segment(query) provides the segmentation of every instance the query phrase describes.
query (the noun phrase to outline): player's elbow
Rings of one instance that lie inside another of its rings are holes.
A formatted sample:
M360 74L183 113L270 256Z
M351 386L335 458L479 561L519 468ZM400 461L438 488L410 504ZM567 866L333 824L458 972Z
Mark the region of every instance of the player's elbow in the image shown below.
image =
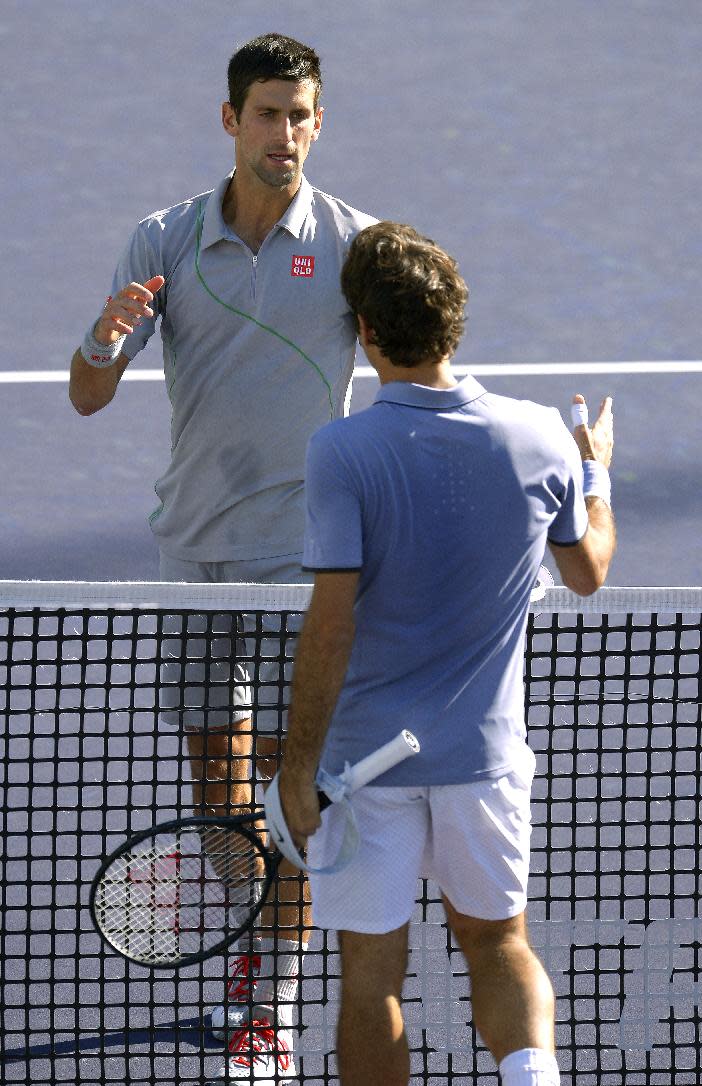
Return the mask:
M70 396L70 401L76 412L82 416L89 416L95 413L98 409L97 407L93 407L76 399L72 396Z
M587 540L572 547L559 546L551 543L550 548L555 560L564 585L576 594L583 597L592 595L604 585L613 551L608 548L589 547Z
M99 409L98 405L93 405L79 400L71 396L70 399L72 405L77 413L82 416L86 417L96 413Z
M564 583L570 590L583 597L592 595L601 588L605 583L611 559L611 553L606 554L590 555L586 560L575 563L568 570L560 569Z
M103 408L114 396L110 396L107 400L103 397L99 398L95 396L75 388L71 385L69 388L69 399L73 407L78 414L85 417L95 414Z
M600 575L594 572L583 572L563 578L566 587L576 594L582 597L586 597L592 595L602 587L605 582L606 574Z

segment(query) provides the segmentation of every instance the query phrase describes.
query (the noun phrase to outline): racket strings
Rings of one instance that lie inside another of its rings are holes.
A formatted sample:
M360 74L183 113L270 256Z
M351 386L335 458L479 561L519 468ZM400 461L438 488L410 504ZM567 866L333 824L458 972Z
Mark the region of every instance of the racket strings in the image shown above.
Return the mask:
M265 878L265 868L260 851L247 836L231 829L206 827L168 834L165 841L159 835L116 858L103 875L97 887L94 906L97 920L105 936L118 950L145 964L170 964L203 952L215 945L234 929L244 924L260 898Z

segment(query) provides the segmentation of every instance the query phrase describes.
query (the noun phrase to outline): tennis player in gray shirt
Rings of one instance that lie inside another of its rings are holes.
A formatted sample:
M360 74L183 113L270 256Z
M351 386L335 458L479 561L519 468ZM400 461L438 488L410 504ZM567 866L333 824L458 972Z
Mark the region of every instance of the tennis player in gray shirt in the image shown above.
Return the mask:
M201 582L294 582L306 580L300 568L304 525L303 484L305 450L309 437L326 422L345 414L355 354L355 323L339 285L340 271L354 235L376 220L313 187L301 173L322 125L320 60L311 48L278 34L268 34L243 46L231 59L228 72L229 98L222 106L223 129L235 140L236 166L215 188L140 221L119 262L107 303L71 361L70 398L79 414L90 415L109 404L127 367L153 333L159 316L166 384L172 407L171 462L156 487L159 502L150 519L159 544L161 580ZM217 815L251 800L252 731L259 757L275 753L276 739L260 735L278 726L279 713L258 711L254 729L248 675L235 659L235 639L227 626L210 646L210 667L189 660L187 692L184 679L189 654L201 655L202 628L195 619L184 633L173 619L169 656L161 677L163 718L186 729L193 773L195 805ZM300 963L298 939L260 942L233 962L226 1006L214 1009L211 1024L229 1038L229 1079L249 1078L255 1060L256 1078L295 1076L290 1029ZM253 1022L245 1010L254 995L259 1010Z

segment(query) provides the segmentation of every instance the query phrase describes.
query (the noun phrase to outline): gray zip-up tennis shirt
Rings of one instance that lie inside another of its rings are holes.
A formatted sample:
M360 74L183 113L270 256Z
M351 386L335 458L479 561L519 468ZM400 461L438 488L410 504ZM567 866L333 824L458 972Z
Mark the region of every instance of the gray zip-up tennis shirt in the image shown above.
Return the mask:
M171 463L155 487L160 503L150 520L163 551L176 558L198 561L246 560L301 553L304 530L303 482L307 439L323 424L344 414L351 381L356 337L353 319L340 289L340 271L353 236L377 220L312 187L305 178L293 202L255 255L224 222L221 204L232 175L228 175L217 188L147 217L138 225L118 265L113 282L113 295L132 280L141 283L160 273L167 281L152 303L155 315L126 338L123 351L131 360L145 346L160 316L165 376L172 407Z

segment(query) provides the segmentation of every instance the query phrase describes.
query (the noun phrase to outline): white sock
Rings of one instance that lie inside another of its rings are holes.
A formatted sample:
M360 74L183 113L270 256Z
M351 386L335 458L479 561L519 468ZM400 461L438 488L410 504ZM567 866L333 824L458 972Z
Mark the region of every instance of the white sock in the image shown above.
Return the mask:
M554 1056L544 1050L530 1048L512 1052L499 1063L499 1070L503 1086L559 1086L560 1080L558 1066Z
M281 939L261 938L261 970L256 984L255 995L257 1003L273 1005L276 1012L276 1019L279 1024L288 1028L293 1025L293 1012L296 999L303 956L306 950L306 944L301 944L296 941Z
M235 959L244 958L249 959L251 972L248 978L240 976L236 977L229 976L227 987L227 1000L233 1003L241 1002L245 1004L248 1000L248 992L255 987L256 975L253 959L261 955L261 941L258 935L237 941L232 952Z

